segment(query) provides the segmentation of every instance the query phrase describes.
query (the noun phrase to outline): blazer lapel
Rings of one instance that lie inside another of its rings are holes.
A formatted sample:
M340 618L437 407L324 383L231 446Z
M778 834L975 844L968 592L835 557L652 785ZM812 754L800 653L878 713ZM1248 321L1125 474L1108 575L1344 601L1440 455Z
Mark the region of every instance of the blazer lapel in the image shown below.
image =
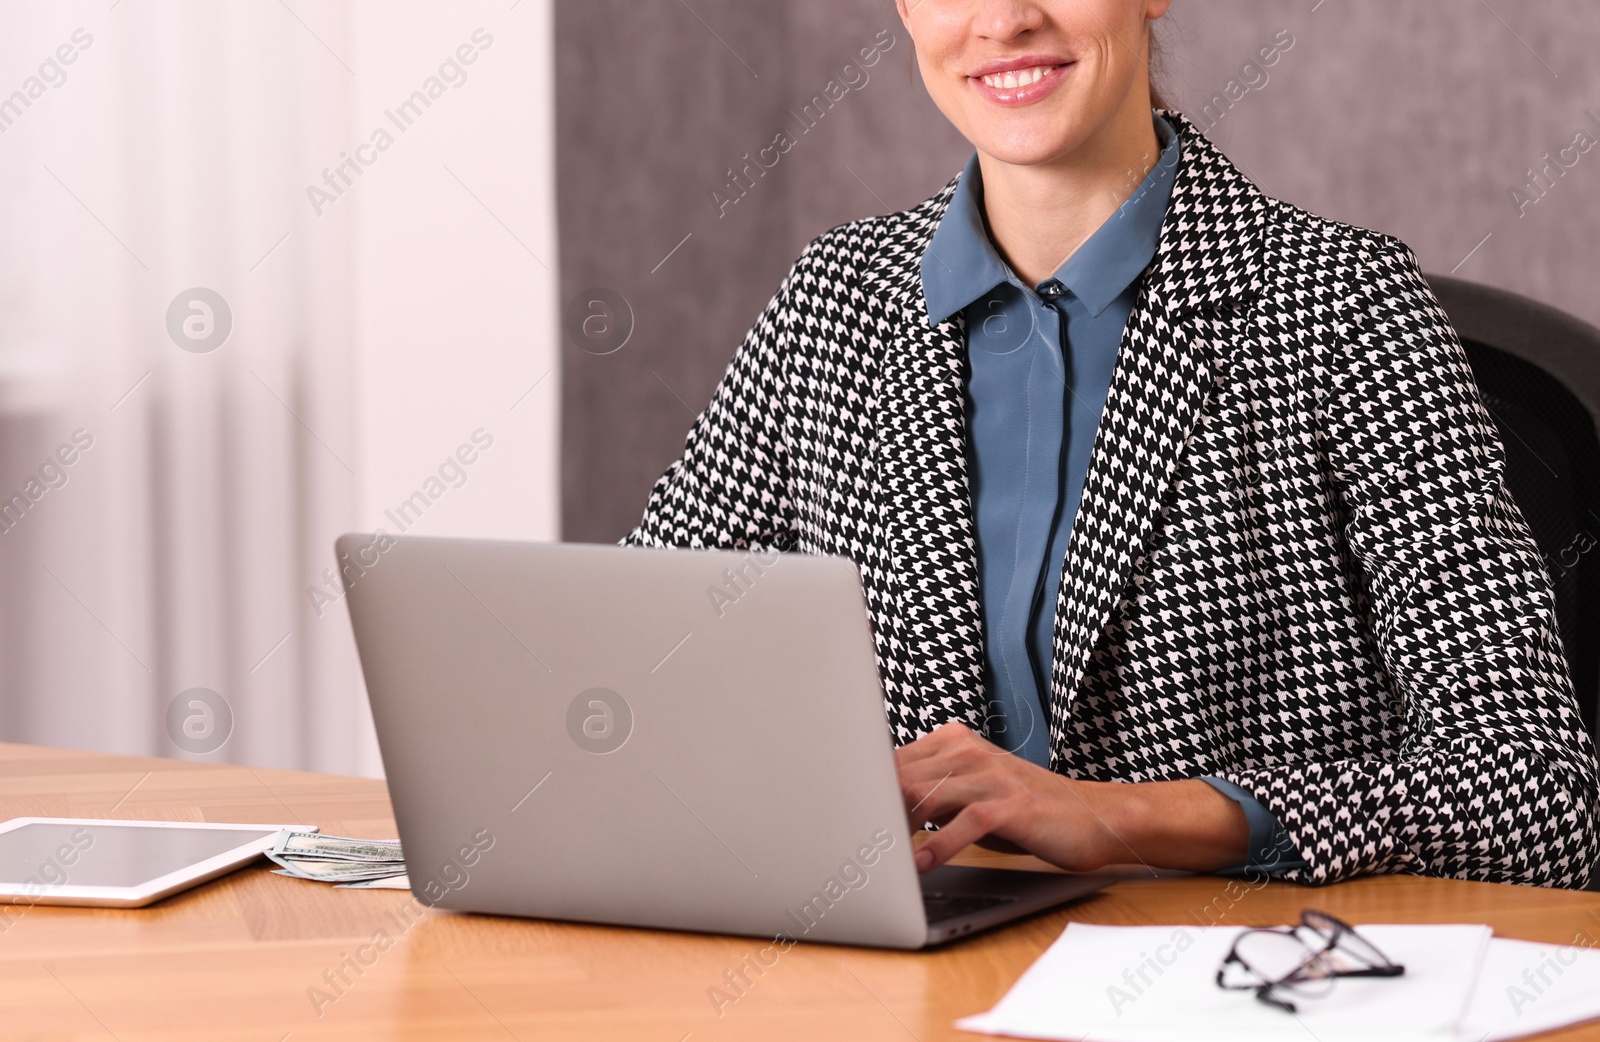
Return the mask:
M987 703L984 689L975 528L969 487L964 396L966 372L965 330L960 315L936 326L930 325L922 294L920 260L960 176L912 213L910 230L885 242L881 276L867 279L867 295L884 305L884 345L875 411L882 509L893 566L899 582L899 622L915 704L909 708L922 732L958 719L981 731L986 729Z
M1156 252L1142 284L1123 336L1065 561L1055 625L1051 699L1052 760L1061 762L1070 740L1066 727L1071 705L1090 656L1157 521L1189 437L1226 362L1228 345L1214 338L1207 310L1244 302L1259 292L1260 230L1269 202L1183 115L1165 112L1182 137L1182 158Z

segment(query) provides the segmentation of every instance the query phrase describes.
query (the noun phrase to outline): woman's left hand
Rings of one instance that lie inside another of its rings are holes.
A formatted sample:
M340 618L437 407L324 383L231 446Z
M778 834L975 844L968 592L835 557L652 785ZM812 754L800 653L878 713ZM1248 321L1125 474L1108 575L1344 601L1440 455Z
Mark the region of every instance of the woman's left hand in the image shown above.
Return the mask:
M930 820L940 826L916 852L920 872L939 866L971 843L986 839L1006 841L1061 868L1089 872L1113 863L1137 863L1201 871L1242 863L1248 843L1248 823L1240 805L1200 779L1141 783L1089 782L1068 778L1036 765L989 742L964 724L950 722L896 751L899 778L908 818L914 830Z

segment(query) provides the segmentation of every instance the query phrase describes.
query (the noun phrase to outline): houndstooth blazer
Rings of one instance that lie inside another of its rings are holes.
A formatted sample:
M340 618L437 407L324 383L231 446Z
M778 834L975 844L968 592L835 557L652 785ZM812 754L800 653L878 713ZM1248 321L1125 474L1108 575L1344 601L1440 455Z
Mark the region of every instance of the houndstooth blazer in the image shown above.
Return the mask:
M1404 872L1543 885L1582 886L1600 854L1595 746L1582 727L1554 623L1552 589L1526 525L1502 482L1504 455L1453 330L1404 242L1323 218L1262 194L1186 117L1164 111L1183 137L1183 156L1159 242L1125 329L1066 559L1056 615L1049 719L1052 769L1075 778L1136 781L1216 775L1251 791L1280 821L1308 864L1284 877L1319 884L1370 872ZM903 744L950 720L987 732L982 629L964 414L965 332L962 316L931 326L922 295L920 260L960 177L908 211L853 221L811 241L749 332L677 461L655 484L642 522L623 542L654 546L781 548L847 555L860 567L894 739Z

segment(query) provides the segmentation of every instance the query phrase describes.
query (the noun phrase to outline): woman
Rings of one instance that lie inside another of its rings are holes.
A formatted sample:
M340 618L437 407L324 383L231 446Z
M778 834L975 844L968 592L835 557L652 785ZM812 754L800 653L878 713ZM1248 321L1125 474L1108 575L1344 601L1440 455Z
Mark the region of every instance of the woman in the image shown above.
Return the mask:
M940 826L917 856L926 871L975 841L1019 847L1070 870L1124 862L1202 871L1255 867L1306 884L1393 871L1548 885L1582 886L1600 854L1595 746L1582 729L1555 628L1551 588L1525 523L1502 482L1503 454L1452 329L1402 241L1319 217L1263 195L1180 113L1152 106L1148 31L1170 0L897 0L930 95L976 150L964 171L919 207L834 228L809 244L755 324L628 541L657 546L779 547L851 556L862 570L908 815Z

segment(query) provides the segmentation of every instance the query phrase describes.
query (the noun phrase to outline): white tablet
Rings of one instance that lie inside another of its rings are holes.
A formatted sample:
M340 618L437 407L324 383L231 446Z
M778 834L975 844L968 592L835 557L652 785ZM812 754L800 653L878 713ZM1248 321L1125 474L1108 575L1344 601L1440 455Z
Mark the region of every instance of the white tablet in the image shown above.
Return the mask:
M141 907L242 866L271 849L281 828L315 831L315 826L25 817L0 823L0 923L36 904Z

